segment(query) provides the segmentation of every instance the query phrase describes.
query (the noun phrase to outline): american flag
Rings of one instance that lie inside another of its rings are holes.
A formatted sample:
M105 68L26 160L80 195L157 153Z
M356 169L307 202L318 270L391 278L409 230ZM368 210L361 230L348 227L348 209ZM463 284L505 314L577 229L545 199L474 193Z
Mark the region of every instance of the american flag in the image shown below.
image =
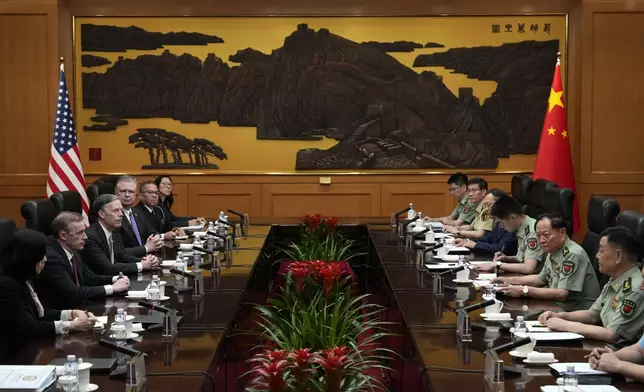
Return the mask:
M53 140L49 165L47 187L47 197L57 192L70 190L80 193L82 201L82 211L86 224L88 224L89 208L89 203L85 188L85 180L81 162L73 116L66 83L64 66L61 62L60 69L59 84Z

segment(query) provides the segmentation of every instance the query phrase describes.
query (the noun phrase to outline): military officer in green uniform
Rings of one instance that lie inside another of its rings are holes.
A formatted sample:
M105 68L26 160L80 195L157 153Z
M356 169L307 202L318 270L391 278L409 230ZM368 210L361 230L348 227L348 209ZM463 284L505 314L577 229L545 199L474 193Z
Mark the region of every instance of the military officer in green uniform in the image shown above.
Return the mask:
M503 271L516 273L531 274L540 272L545 256L543 251L538 243L535 226L536 226L536 220L524 214L520 204L510 196L506 195L499 198L493 205L491 209L491 216L498 221L507 231L516 233L518 246L518 250L516 256L507 256L502 251L495 254L494 259L492 263L480 265L476 266L476 270L482 272L499 272Z
M471 206L475 206L475 217L471 224L453 225L455 226L447 225L445 231L456 235L462 238L476 239L481 238L492 230L494 223L490 215L490 207L488 203L482 203L487 194L488 186L487 182L481 178L472 178L468 184L467 189L469 201Z
M516 297L522 296L557 301L557 305L567 311L584 309L588 309L600 294L600 289L598 281L591 263L583 248L570 239L566 232L566 222L560 214L554 213L548 213L541 216L537 221L536 229L540 247L547 253L547 256L543 268L539 274L517 277L497 277L492 281L506 284L500 291L509 296Z
M465 224L470 224L475 218L475 206L473 206L469 200L467 191L468 181L468 177L462 173L456 173L449 177L447 183L449 188L449 192L456 197L457 205L449 216L438 218L431 218L427 217L426 220L443 223L444 225L459 226Z
M548 311L540 315L539 321L553 330L578 333L588 338L614 343L619 341L624 345L636 342L641 336L644 325L644 318L642 314L644 307L644 293L641 288L643 280L642 273L637 267L640 245L634 236L625 228L618 227L605 230L601 235L597 257L600 272L605 275L610 276L610 280L603 288L599 297L589 309L570 312L555 313Z

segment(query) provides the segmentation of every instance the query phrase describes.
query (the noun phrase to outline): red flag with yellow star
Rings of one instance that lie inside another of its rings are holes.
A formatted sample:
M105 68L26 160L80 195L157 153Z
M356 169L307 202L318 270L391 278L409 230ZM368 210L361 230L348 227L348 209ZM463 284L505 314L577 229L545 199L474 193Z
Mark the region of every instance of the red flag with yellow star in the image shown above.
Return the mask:
M561 79L560 60L557 59L553 80L539 146L532 179L545 179L556 183L562 188L568 188L576 192L573 165L568 133L566 114L563 97L563 88ZM575 198L573 215L574 223L574 233L579 229L579 214L577 201Z

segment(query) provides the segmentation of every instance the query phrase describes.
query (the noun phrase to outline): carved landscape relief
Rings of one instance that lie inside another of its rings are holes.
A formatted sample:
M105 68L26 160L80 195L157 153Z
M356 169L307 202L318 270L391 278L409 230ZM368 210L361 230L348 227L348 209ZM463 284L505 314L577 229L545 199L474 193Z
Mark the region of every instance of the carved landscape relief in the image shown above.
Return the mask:
M474 168L497 168L498 160L514 154L536 154L560 40L527 40L493 46L447 48L439 42L373 41L356 42L323 28L315 30L302 22L284 39L283 45L266 54L248 46L223 59L210 52L204 60L189 53L178 55L167 49L169 45L202 45L224 43L225 36L186 32L158 33L135 27L83 24L81 30L81 48L83 52L82 107L97 111L91 123L82 128L89 132L112 132L128 125L128 119L170 118L185 124L217 124L224 127L256 127L256 140L313 141L326 137L338 142L328 149L302 147L296 155L295 170L316 170ZM139 128L130 130L129 144L148 151L150 162L142 168L219 168L214 160L230 159L215 137L192 139L182 135L180 129ZM497 89L482 102L468 86L452 92L434 71L416 71L428 66L445 68L473 79L497 82ZM113 62L95 53L159 49L164 51L157 54L141 54L134 58L119 57ZM440 52L417 55L411 67L403 64L389 53L410 53L422 48L436 48ZM91 67L106 66L105 72L93 72Z

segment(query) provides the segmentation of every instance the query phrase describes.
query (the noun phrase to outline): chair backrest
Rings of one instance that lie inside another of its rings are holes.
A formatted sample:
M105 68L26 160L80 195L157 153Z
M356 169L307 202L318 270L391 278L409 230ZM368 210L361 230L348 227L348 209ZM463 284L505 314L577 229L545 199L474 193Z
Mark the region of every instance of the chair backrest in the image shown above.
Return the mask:
M116 182L119 176L113 175L105 176L97 178L92 184L97 186L99 190L99 195L108 193L113 195Z
M572 236L574 225L573 205L575 198L575 194L571 189L565 188L560 188L557 186L546 186L544 193L544 212L553 212L561 214L566 222L566 228L569 235Z
M11 235L16 229L17 227L15 223L12 219L4 217L0 217L0 255L1 255Z
M79 193L75 191L64 191L53 194L50 199L54 204L56 208L58 213L65 211L69 211L73 212L82 213L82 201L81 197Z
M52 234L51 224L58 212L53 202L49 199L42 199L40 200L24 202L21 207L21 214L25 221L25 226L30 229L36 230L48 235Z
M596 257L599 247L600 236L601 232L610 227L614 227L616 223L616 219L620 211L620 205L616 200L603 198L603 196L594 195L589 198L587 215L588 227L588 231L585 235L581 246L586 252L594 268L599 281L602 282L606 280L599 270Z
M543 179L536 179L533 183L528 195L528 202L523 207L524 212L531 217L536 219L540 215L545 212L545 199L546 189L553 187L557 187L557 184Z
M519 174L517 175L513 175L511 182L511 191L512 197L522 205L522 206L528 204L529 194L533 184L533 181L531 177L523 174Z
M616 222L617 226L622 226L630 230L633 235L639 240L641 244L644 244L644 214L633 211L627 210L618 215Z

